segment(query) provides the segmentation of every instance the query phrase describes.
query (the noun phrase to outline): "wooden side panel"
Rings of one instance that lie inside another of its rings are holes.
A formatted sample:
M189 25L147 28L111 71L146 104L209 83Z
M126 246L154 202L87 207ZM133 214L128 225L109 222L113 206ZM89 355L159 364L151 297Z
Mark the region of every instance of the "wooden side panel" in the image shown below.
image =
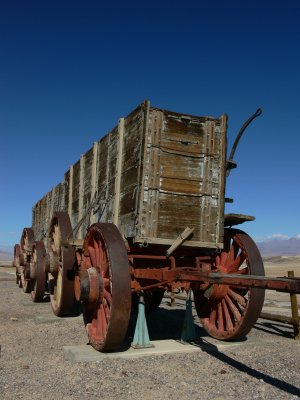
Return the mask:
M207 117L197 117L181 115L167 111L151 109L145 154L145 163L143 181L143 201L141 205L141 215L140 234L142 239L152 241L156 238L165 241L166 239L173 240L188 226L195 229L191 240L200 243L205 247L222 246L223 232L225 164L226 140L226 118L215 119Z
M115 127L110 133L100 140L98 147L98 172L97 195L97 203L95 208L96 214L96 220L99 222L113 222L114 192L115 194L115 177L116 169L117 151L118 131L118 127Z
M63 210L67 210L69 213L70 195L70 170L69 170L65 173L64 178L64 206Z
M115 186L117 157L118 151L118 127L115 127L109 134L110 137L108 149L109 156L107 160L107 168L109 172L107 179L107 195L106 202L107 200L105 218L105 222L113 222L114 216L114 212L115 190Z
M65 204L65 183L63 182L56 186L49 192L33 207L32 224L36 240L43 240L47 238L48 234L49 228L54 211L60 211L64 210Z
M186 244L201 247L222 247L223 234L226 138L226 116L219 118L190 116L153 108L146 102L134 110L113 129L89 150L65 173L64 180L38 202L33 208L33 224L38 239L42 239L48 232L50 222L54 211L63 210L69 213L73 229L80 225L74 237L84 236L89 225L94 222L115 222L123 235L138 241L147 241L155 243L170 244L188 226L195 229L192 237Z
M143 152L144 148L144 128L147 111L147 105L142 105L127 116L124 122L123 153L122 158L121 183L120 192L120 201L118 225L120 230L125 237L135 237L136 220L138 213L138 200L142 182L141 176Z
M82 216L83 220L82 223L81 236L83 237L90 224L90 212L89 208L92 200L91 195L92 197L92 178L93 156L93 147L85 153L84 158L84 170L82 182L83 187L81 191L82 195Z
M109 149L110 135L106 135L99 141L98 145L97 166L98 164L97 191L97 199L93 213L94 215L95 222L105 221L107 200L108 194L108 184L107 184L110 172L107 167L107 163L109 155Z
M73 229L75 227L79 221L79 199L80 179L80 160L78 160L73 166L73 170L72 189L72 212L70 216Z

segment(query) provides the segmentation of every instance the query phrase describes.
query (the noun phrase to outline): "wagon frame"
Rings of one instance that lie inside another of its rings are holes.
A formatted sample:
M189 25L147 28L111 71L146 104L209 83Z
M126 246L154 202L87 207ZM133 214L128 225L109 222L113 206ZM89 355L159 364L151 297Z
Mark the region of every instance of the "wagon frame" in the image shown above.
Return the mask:
M34 206L32 228L24 228L20 245L15 245L15 260L17 283L36 301L43 300L45 289L49 291L52 309L56 316L67 316L77 314L81 306L89 341L96 350L113 351L121 346L126 333L132 309L136 308L140 298L145 298L146 311L152 311L158 307L164 292L178 289L193 292L196 310L203 326L210 335L221 340L234 340L248 333L260 315L264 300L263 288L300 293L300 279L265 278L262 258L253 240L245 232L231 227L255 218L238 214L224 215L226 174L235 166L233 157L236 146L245 128L262 110L257 111L242 127L228 160L226 144L227 115L218 118L193 116L150 107L150 102L145 102L125 118L120 119L117 127L95 144L65 174L64 180Z

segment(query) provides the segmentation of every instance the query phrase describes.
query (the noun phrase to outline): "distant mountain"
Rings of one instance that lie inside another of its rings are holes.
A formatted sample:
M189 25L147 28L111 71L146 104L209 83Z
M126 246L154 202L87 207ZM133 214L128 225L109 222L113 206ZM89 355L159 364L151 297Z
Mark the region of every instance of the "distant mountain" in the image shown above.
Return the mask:
M274 256L278 256L282 255L291 256L300 255L300 238L296 237L288 238L278 238L274 237L276 238L267 239L263 241L257 241L256 243L261 253L265 257Z
M7 261L12 261L13 257L13 246L10 246L0 245L0 262Z
M13 258L13 254L12 252L2 251L0 249L0 262L7 261L11 262Z
M0 252L5 252L13 254L14 250L14 248L11 244L11 246L7 245L0 245Z

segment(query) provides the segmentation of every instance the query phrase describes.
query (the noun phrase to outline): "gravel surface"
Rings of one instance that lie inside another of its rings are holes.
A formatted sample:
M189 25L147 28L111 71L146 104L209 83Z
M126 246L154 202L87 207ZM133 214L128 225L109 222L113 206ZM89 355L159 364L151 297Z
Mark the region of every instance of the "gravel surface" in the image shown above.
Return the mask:
M81 316L74 318L58 318L53 315L49 302L34 304L27 295L15 283L12 270L0 268L0 343L1 347L0 370L0 399L6 400L19 399L130 399L134 400L161 399L208 399L212 400L235 399L292 399L300 397L300 342L292 339L292 328L282 324L260 320L250 334L250 340L221 351L211 345L209 351L205 345L201 352L196 353L153 356L136 359L107 359L102 362L74 363L65 360L62 348L67 345L81 345L88 342ZM168 310L168 300L164 298L162 307L149 316L149 332L152 339L171 339L179 337L184 312L181 304L174 308ZM206 340L205 332L198 326L199 341L200 345Z

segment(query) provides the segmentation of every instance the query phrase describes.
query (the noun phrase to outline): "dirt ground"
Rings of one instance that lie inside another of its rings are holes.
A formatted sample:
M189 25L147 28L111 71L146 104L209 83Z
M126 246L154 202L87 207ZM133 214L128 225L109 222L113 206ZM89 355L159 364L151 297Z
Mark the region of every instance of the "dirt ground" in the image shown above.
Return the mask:
M49 302L34 304L28 295L18 288L14 280L14 270L0 266L0 398L5 400L18 399L121 399L143 400L154 399L208 399L212 400L235 399L291 399L300 397L300 341L293 340L293 331L292 326L260 319L245 340L219 350L217 346L207 345L207 335L197 322L198 345L202 351L188 354L172 354L146 357L137 359L107 359L102 362L85 362L75 363L65 360L63 346L87 344L87 339L81 316L73 318L58 318L53 315ZM169 307L169 299L164 298L160 308L148 316L148 327L151 340L179 339L184 315L184 304L178 300L175 308ZM265 261L266 275L285 276L288 270L294 270L296 276L300 276L299 259L285 259ZM266 306L281 309L288 313L289 294L281 298L276 291L271 296L267 295Z

